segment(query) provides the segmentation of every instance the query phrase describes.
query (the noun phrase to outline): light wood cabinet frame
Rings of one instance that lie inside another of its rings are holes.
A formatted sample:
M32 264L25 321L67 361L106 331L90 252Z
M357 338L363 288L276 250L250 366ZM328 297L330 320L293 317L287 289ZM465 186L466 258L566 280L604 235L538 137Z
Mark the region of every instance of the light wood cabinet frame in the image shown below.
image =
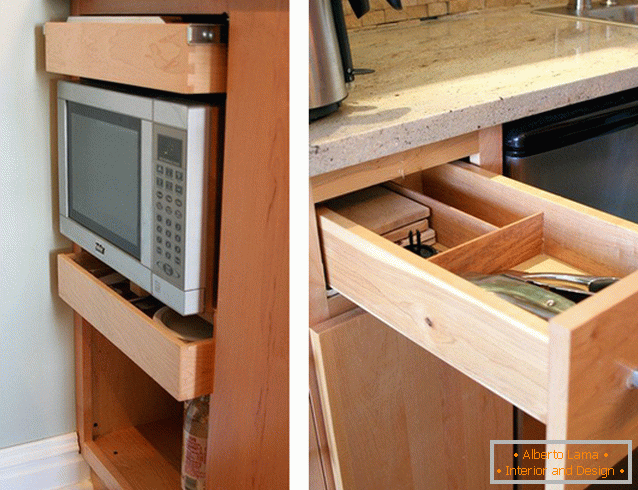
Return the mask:
M226 102L220 206L219 269L214 279L217 285L215 344L215 368L210 406L209 443L207 458L207 488L289 488L288 401L288 47L288 2L284 0L131 1L71 0L72 15L153 15L227 14L229 23L228 68L225 76ZM133 436L128 454L108 454L110 439L102 439L103 445L95 447L94 417L101 399L92 387L98 372L91 367L96 332L76 315L77 418L81 449L93 469L108 488L179 489L173 449L181 447L181 442L173 439L182 426L171 423L181 418L181 405L169 396L167 424L158 425L158 432L173 440L159 444L168 448L163 454L143 453L152 446ZM112 462L115 455L130 462L139 457L149 464L134 464L141 470L136 474L128 474ZM161 483L154 477L156 461L171 475ZM142 400L146 396L145 389L127 394L132 400ZM150 405L165 400L152 389ZM116 358L114 364L126 364L126 359ZM129 435L123 428L121 442ZM207 313L214 306L207 302ZM254 247L256 236L260 246Z

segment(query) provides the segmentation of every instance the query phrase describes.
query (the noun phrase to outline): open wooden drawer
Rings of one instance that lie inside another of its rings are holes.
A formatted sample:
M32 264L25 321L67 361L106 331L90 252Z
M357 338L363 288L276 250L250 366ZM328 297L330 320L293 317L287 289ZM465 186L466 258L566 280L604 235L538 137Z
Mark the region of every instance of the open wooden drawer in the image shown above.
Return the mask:
M49 22L45 24L45 55L46 71L54 73L107 81L185 94L226 92L227 46L222 27L179 22L176 18L169 18L168 22L156 23L132 23L111 21L69 22Z
M545 424L548 440L626 440L638 435L638 392L627 384L633 369L638 366L638 257L638 226L463 163L436 167L422 173L423 194L389 183L390 188L430 207L432 227L436 230L438 242L448 250L425 260L330 209L330 202L317 208L327 284L405 336ZM460 277L469 272L491 274L514 268L534 271L547 270L580 272L596 275L615 275L623 279L547 321L519 308ZM626 455L627 446L613 446L605 463L611 465ZM576 451L579 447L558 444L547 449ZM563 461L548 461L548 467L560 467ZM562 474L552 479L566 479Z
M214 337L196 341L186 341L164 326L155 321L108 286L91 272L107 270L107 274L113 272L89 254L84 252L77 254L62 254L58 256L58 289L61 298L162 387L177 400L182 401L213 392Z

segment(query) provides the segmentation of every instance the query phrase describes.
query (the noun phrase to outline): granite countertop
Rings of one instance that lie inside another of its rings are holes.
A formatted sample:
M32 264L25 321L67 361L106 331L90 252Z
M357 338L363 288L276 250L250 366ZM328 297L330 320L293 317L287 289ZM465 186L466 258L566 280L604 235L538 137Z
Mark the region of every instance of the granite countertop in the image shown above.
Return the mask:
M310 124L310 176L320 174L544 111L638 86L638 28L610 26L598 23L562 19L534 14L528 5L440 19L354 31L349 34L355 67L375 69L374 74L357 77L354 87L338 112Z

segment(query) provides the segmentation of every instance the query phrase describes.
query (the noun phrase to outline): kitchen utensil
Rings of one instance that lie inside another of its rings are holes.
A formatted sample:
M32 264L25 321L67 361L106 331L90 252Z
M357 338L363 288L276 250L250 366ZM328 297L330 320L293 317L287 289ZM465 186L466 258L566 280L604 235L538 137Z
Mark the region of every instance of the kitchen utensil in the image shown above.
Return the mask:
M474 274L470 273L463 276L467 280L487 291L494 293L505 300L530 312L544 319L549 319L574 305L575 303L557 294L535 285L531 284L519 279L502 274L494 275L490 275Z
M582 275L578 274L546 272L534 273L528 273L512 270L504 272L505 275L540 286L549 288L553 290L579 294L589 296L618 281L617 277Z

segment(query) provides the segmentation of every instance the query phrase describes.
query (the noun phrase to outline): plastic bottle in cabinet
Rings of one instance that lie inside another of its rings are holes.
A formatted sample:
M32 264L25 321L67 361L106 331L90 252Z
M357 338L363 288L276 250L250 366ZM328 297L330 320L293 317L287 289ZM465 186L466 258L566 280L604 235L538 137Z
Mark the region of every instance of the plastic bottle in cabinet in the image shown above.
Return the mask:
M185 402L182 462L182 490L205 490L207 436L208 432L209 395L205 395Z

